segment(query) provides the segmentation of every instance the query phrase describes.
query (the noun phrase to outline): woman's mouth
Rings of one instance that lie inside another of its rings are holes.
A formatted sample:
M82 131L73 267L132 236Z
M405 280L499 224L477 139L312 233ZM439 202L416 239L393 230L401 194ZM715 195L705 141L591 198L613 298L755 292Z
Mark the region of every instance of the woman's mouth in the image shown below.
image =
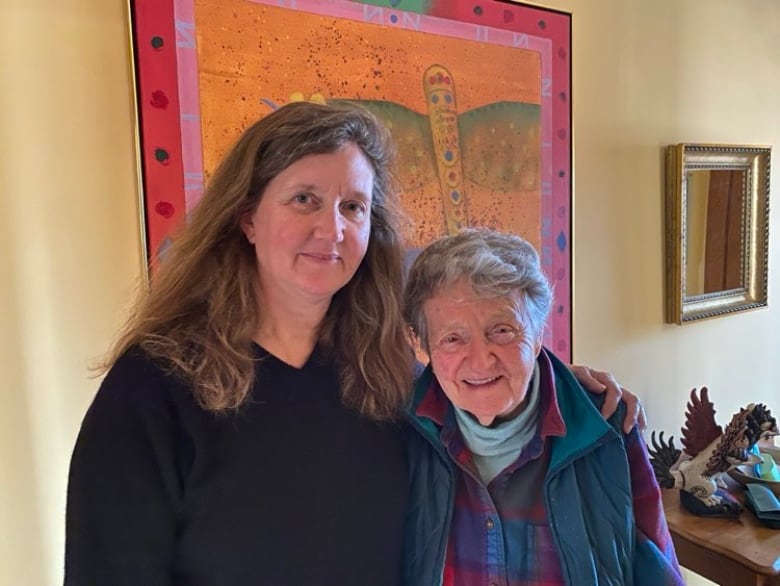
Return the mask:
M482 386L487 385L492 383L500 378L499 376L494 376L492 377L483 378L475 379L464 379L465 383L471 386Z

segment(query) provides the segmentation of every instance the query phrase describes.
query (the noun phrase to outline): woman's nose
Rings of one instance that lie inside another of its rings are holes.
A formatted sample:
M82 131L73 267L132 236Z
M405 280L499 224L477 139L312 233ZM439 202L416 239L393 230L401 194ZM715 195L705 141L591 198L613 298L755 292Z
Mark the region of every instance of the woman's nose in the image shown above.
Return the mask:
M483 370L493 366L496 358L492 348L492 342L485 338L481 337L477 337L472 339L469 345L469 358L472 368Z
M337 207L323 207L318 214L316 229L317 235L334 242L341 242L344 238L344 219L340 209Z

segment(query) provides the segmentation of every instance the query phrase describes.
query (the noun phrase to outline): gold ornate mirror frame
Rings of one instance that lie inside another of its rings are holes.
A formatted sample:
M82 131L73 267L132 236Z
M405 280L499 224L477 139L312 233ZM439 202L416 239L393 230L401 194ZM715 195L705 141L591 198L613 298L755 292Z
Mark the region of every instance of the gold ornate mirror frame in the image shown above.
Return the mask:
M767 306L769 182L771 147L681 143L667 147L666 172L666 318L668 323L684 324L696 320L720 316L735 312Z

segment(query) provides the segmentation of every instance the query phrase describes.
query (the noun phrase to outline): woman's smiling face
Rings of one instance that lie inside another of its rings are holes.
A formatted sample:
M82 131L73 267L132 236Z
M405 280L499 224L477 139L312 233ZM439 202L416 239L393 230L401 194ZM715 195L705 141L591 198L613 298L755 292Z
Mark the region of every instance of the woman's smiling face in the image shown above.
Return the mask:
M366 253L370 237L372 196L374 172L368 160L356 144L350 143L332 153L309 155L297 160L271 180L265 189L256 210L243 218L242 228L255 249L259 275L265 303L292 303L304 301L327 301L353 277Z
M427 300L423 307L428 333L429 353L433 370L445 394L455 406L473 415L483 426L489 426L497 419L509 419L516 415L524 399L542 343L542 334L529 331L521 299L478 296L469 283L462 281Z

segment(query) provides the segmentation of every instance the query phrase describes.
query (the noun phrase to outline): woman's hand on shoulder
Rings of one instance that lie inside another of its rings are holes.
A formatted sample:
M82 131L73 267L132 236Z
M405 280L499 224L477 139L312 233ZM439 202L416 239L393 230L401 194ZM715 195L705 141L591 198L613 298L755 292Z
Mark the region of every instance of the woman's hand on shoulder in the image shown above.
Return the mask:
M619 384L611 373L597 370L584 365L569 365L569 369L581 385L589 391L596 393L605 393L605 400L601 410L602 416L606 419L614 413L621 399L625 402L627 410L623 428L625 433L629 433L634 426L638 424L641 431L647 427L645 413L639 398L630 391Z

